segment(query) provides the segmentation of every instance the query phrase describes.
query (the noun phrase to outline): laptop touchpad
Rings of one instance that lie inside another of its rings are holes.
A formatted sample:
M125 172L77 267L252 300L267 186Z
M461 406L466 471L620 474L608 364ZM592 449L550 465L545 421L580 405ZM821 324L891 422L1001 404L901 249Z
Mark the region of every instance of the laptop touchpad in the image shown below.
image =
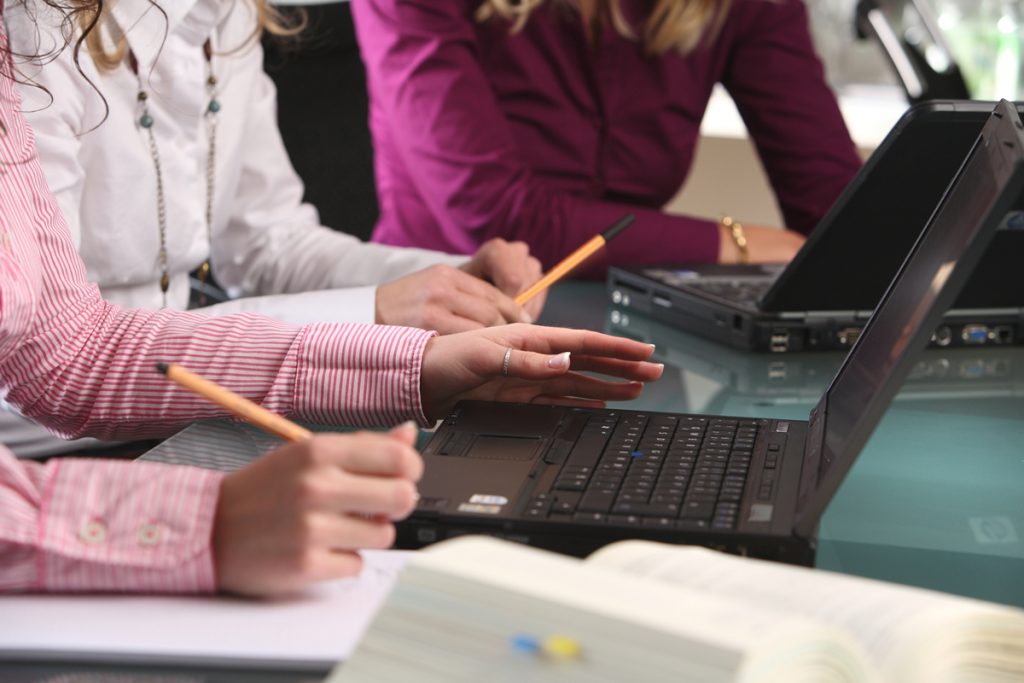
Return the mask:
M465 457L498 460L510 460L517 461L532 460L536 457L538 448L542 440L536 437L519 437L509 436L478 435Z

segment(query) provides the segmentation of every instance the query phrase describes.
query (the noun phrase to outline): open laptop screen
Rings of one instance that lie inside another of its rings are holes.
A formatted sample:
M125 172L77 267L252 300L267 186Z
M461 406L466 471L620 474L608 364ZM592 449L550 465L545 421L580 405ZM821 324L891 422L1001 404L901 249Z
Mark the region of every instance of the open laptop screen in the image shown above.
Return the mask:
M984 128L969 157L839 371L813 414L798 508L798 532L810 532L901 385L918 354L965 283L1024 186L1024 132L1015 108L1001 102Z
M914 107L905 114L812 233L805 248L801 250L762 299L761 308L767 311L834 311L873 310L972 147L996 103L968 101L927 102ZM1024 302L1024 290L1007 286L1013 280L997 270L1024 246L1024 233L998 235L999 250L990 249L983 261L989 266L973 274L952 308L1017 308Z

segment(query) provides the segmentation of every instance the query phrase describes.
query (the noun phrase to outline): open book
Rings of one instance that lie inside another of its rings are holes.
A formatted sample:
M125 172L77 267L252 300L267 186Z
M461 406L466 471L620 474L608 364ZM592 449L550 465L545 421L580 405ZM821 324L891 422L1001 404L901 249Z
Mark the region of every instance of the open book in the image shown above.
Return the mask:
M686 681L781 681L786 683L842 681L947 682L1024 681L1024 610L871 580L726 555L700 548L628 540L610 545L582 561L487 537L465 537L434 545L413 557L352 658L337 669L330 681ZM549 651L529 644L566 641L573 646Z

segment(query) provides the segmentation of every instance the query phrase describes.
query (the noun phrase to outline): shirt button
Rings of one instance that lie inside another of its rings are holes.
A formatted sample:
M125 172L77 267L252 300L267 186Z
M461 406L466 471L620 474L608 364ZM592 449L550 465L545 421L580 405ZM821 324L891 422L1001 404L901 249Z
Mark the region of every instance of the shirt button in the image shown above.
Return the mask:
M85 523L79 530L79 537L82 542L89 545L97 545L105 542L107 537L107 528L103 522L96 519L92 519Z
M162 535L162 531L160 525L149 523L139 527L137 537L139 545L144 546L152 546L157 544L161 541Z

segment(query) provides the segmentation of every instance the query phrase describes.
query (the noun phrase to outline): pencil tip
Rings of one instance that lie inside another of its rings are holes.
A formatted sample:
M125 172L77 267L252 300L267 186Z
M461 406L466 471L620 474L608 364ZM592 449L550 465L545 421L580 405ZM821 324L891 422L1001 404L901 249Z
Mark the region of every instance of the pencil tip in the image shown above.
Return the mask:
M169 364L162 362L157 362L156 367L157 371L161 373L166 375L169 369Z

